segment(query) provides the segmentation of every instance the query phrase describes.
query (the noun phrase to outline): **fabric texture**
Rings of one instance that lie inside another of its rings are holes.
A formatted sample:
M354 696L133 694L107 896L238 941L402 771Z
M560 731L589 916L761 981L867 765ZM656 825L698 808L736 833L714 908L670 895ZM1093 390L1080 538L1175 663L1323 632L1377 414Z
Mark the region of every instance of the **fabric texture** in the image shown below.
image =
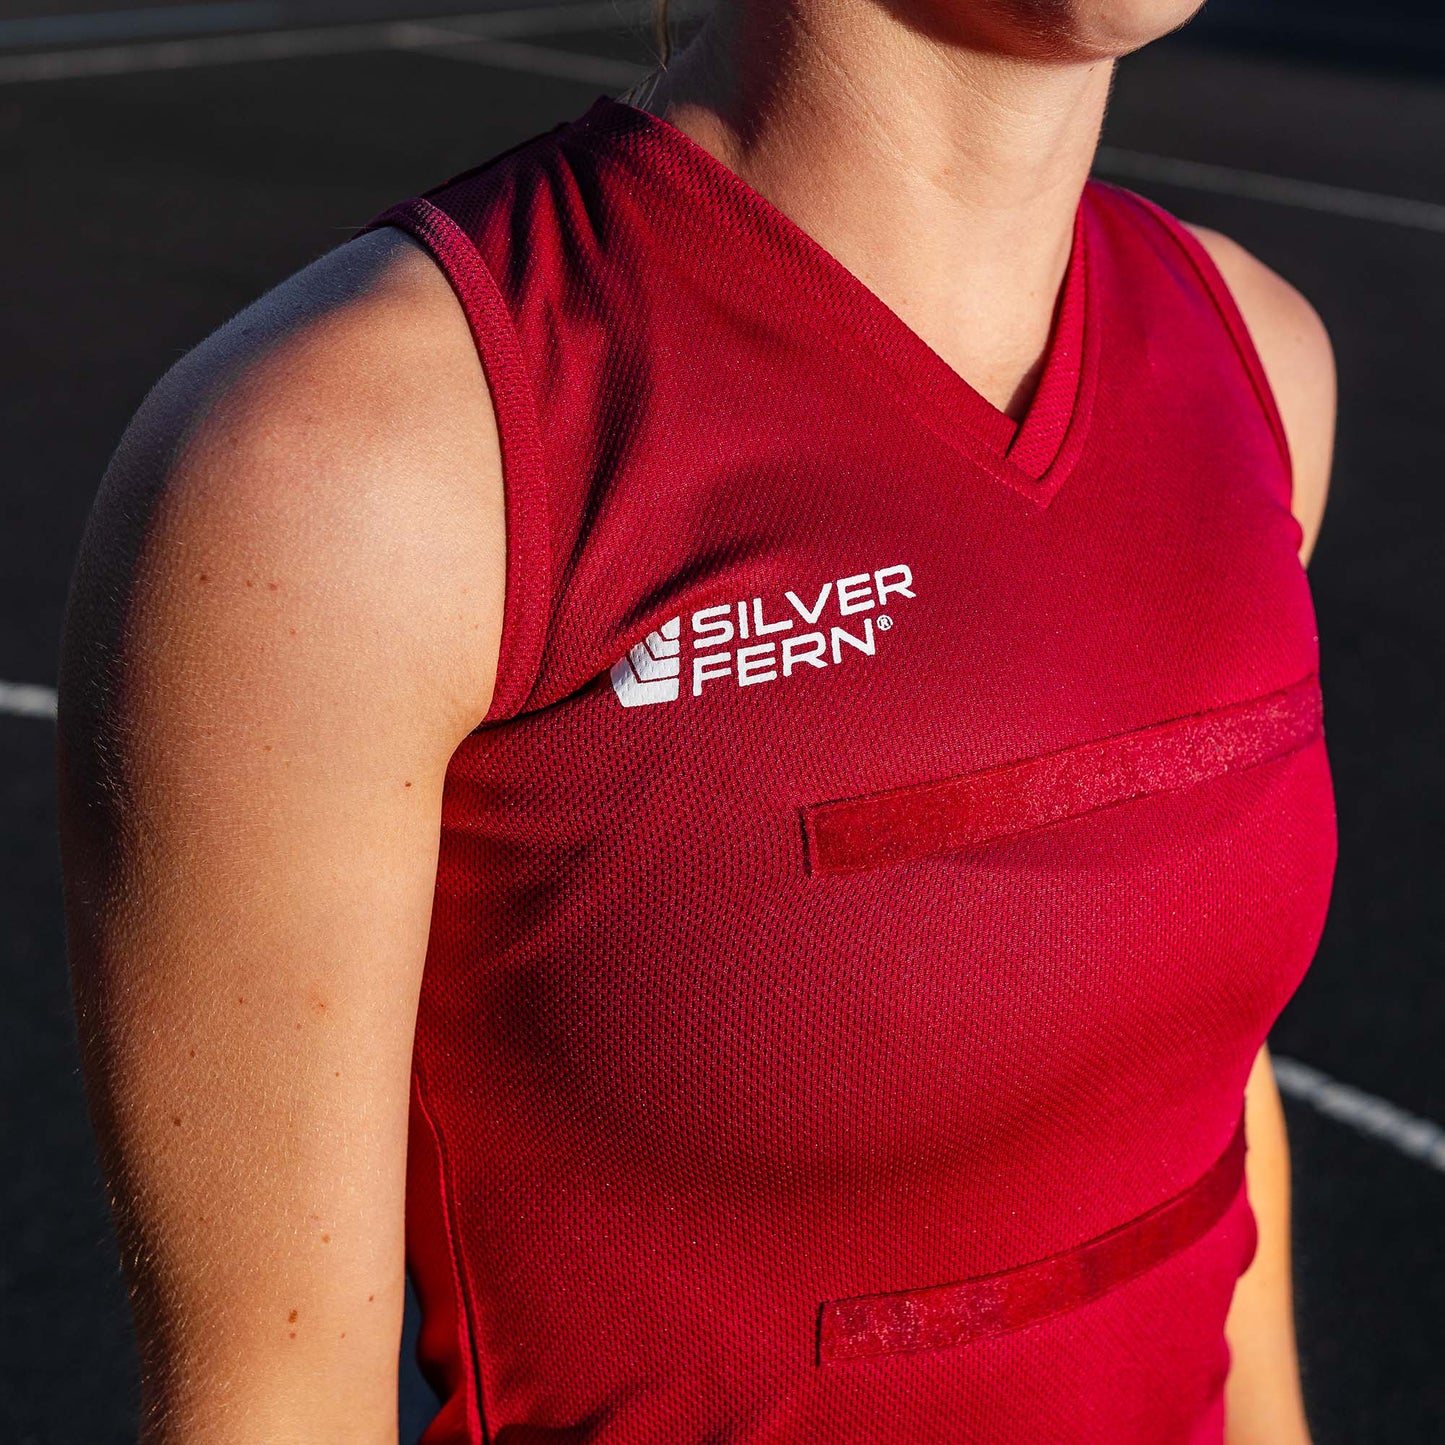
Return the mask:
M376 217L426 245L465 308L496 405L507 494L507 597L496 698L448 766L434 912L415 1043L407 1253L424 1312L420 1359L445 1403L425 1445L1048 1445L1221 1445L1228 1355L1223 1320L1257 1238L1243 1179L1242 1090L1260 1044L1312 961L1328 906L1337 846L1316 633L1283 427L1242 319L1204 248L1157 205L1094 180L1085 189L1038 394L1020 424L989 404L851 273L741 179L668 123L604 97L581 116Z

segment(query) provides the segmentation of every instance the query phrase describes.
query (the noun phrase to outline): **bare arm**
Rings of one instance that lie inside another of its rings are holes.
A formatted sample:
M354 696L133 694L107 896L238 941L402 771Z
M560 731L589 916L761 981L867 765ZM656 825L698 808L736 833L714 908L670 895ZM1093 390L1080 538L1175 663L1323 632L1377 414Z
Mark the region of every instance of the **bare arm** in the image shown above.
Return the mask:
M485 382L464 320L443 277L411 243L386 230L347 244L279 287L182 360L151 394L125 436L97 497L73 580L63 641L58 753L68 940L88 1091L113 1201L142 1353L142 1440L149 1445L388 1445L396 1439L396 1372L403 1294L403 1191L410 1057L434 885L443 774L451 752L488 706L500 626L504 553L499 460Z
M1285 1120L1267 1048L1258 1054L1246 1088L1247 1189L1258 1228L1259 1242L1255 1258L1237 1285L1225 1331L1232 1357L1226 1392L1226 1445L1310 1445L1302 1397L1293 1316L1290 1246L1290 1165Z
M1227 1445L1310 1445L1302 1398L1292 1302L1289 1154L1285 1120L1267 1046L1258 1055L1246 1086L1246 1183L1260 1235L1256 1257L1238 1283L1226 1328L1232 1359L1226 1394ZM1332 349L1323 323L1303 296L1237 244L1213 231L1192 227L1221 269L1247 323L1279 406L1293 462L1293 511L1304 533L1299 558L1307 564L1322 524L1332 459L1336 402L1336 381Z

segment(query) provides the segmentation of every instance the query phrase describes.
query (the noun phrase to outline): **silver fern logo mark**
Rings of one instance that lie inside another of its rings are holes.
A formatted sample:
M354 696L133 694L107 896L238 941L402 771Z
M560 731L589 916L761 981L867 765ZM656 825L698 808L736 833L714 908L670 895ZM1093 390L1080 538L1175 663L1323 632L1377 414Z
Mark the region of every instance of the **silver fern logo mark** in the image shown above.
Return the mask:
M912 567L901 563L813 584L801 596L793 589L703 607L689 613L688 647L683 648L683 615L672 618L650 633L610 669L612 688L621 705L628 708L678 700L684 675L695 698L712 689L774 683L878 655L880 637L890 632L916 596ZM897 599L898 616L888 610L891 599Z
M612 667L610 674L613 690L624 708L675 701L679 695L680 675L680 634L681 616L668 620L636 645Z

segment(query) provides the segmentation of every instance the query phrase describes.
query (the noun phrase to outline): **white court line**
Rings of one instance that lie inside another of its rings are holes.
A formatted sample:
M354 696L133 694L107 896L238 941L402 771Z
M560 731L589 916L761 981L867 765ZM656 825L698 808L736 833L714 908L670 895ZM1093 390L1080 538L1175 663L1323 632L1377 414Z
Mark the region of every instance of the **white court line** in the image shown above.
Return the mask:
M340 55L393 49L394 22L276 31L0 56L0 85L54 81L195 68L219 64Z
M0 20L0 48L59 46L89 41L130 41L146 37L243 29L280 28L286 21L286 6L276 0L213 0L209 3L153 6L143 9L127 9Z
M197 68L212 65L397 51L420 51L516 71L606 88L625 89L647 74L648 67L629 62L488 37L480 22L456 29L443 22L387 22L376 24L213 37L16 56L0 56L0 85Z
M1381 1141L1402 1154L1445 1174L1445 1130L1433 1121L1411 1113L1382 1098L1336 1080L1317 1069L1287 1057L1272 1055L1275 1077L1281 1093L1311 1106L1318 1112L1358 1132Z
M619 90L632 86L649 72L649 67L625 61L542 47L510 40L490 39L435 27L403 26L405 33L396 40L396 48L430 50L447 59L467 61L500 68Z
M228 32L278 31L326 26L324 15L309 16L306 23L285 0L211 0L203 3L0 20L0 50L42 50L89 43L110 42L119 44L157 39L182 39ZM478 14L484 21L522 22L530 34L558 29L611 28L617 25L649 21L654 13L650 0L582 0L574 4L541 5L518 10L461 13L437 18L437 23L467 20ZM384 13L369 16L365 23L382 24L398 18L431 24L431 17L389 16ZM706 0L694 0L680 13L687 14Z
M55 689L40 685L0 681L0 712L19 716L55 719L57 715L57 694Z
M643 22L653 13L647 0L596 0L592 3L443 16L425 19L307 27L48 51L0 56L0 84L19 84L195 68L221 64L320 57L394 50L443 51L451 47L469 47L471 42L602 29ZM631 85L645 70L622 61L535 48L533 55L497 48L492 62L500 67L595 84ZM677 18L685 18L700 6L695 3L677 7ZM488 57L473 45L473 54L459 56L485 62Z
M1224 166L1142 153L1110 146L1100 146L1095 165L1102 174L1155 182L1434 232L1445 233L1445 205Z
M419 19L418 24L490 37L524 36L529 37L597 30L608 30L630 25L650 25L655 13L654 0L583 0L583 3L560 4ZM708 0L677 0L669 5L669 15L674 20L688 20L708 9Z

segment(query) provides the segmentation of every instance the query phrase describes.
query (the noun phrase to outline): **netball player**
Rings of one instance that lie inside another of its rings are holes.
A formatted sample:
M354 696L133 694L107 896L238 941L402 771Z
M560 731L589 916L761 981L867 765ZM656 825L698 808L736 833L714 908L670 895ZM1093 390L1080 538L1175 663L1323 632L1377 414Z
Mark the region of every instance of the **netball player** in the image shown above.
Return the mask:
M1088 176L1116 58L1186 21L1190 0L722 0L697 39L651 82L392 210L239 315L170 370L141 407L103 481L74 583L64 644L60 752L70 942L86 1067L140 1333L148 1445L363 1445L394 1440L404 1251L423 1305L422 1362L444 1401L428 1445L877 1445L1304 1445L1290 1298L1286 1139L1264 1038L1314 955L1336 858L1308 556L1322 518L1333 426L1332 354L1311 306L1242 248Z

